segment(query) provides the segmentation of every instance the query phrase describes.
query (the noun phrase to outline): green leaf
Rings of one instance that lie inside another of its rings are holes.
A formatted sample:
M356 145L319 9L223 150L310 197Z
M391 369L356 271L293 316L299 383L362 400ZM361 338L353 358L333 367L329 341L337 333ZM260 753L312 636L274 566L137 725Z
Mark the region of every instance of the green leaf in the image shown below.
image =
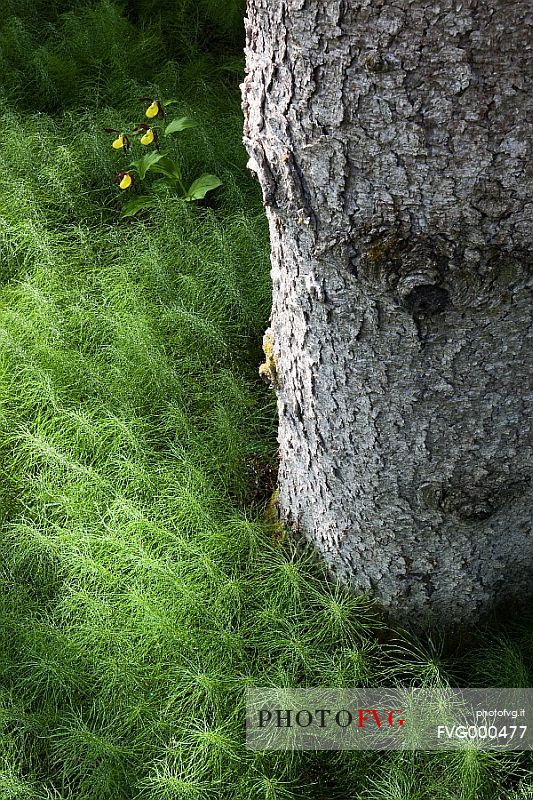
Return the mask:
M123 207L121 215L123 217L132 217L140 211L147 208L153 207L155 203L154 199L147 195L143 195L130 199Z
M207 193L222 185L222 181L217 176L209 174L204 174L192 183L185 198L188 202L203 199Z
M174 105L179 103L179 100L174 98L171 99L165 100L164 100L162 104L164 108L171 105Z
M166 136L170 134L178 132L190 128L198 127L198 123L192 119L188 117L182 117L176 119L169 123L165 130L165 134Z
M147 172L155 166L164 156L156 151L150 151L137 160L131 163L131 167L136 169L141 180L145 178Z
M163 156L152 168L154 172L157 172L166 176L175 181L181 181L181 172L177 163L167 156Z

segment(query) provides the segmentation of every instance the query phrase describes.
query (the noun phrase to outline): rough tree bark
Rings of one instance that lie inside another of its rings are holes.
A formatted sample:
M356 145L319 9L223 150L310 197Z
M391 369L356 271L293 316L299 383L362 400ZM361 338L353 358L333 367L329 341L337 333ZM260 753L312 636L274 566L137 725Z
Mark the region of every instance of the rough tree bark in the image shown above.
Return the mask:
M248 0L246 77L242 89L249 164L260 180L271 233L273 296L271 327L265 338L268 371L277 391L280 447L279 502L284 520L302 530L338 576L358 590L371 590L398 620L422 626L433 616L447 623L472 621L505 596L523 596L532 589L533 541L531 522L531 311L528 284L533 206L528 192L533 103L530 91L533 12L528 0Z

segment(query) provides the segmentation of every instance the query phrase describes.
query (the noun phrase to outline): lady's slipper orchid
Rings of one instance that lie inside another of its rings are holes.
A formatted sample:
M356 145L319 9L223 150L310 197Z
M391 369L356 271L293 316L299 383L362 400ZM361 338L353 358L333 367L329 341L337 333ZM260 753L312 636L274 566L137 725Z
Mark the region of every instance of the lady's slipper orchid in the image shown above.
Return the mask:
M131 187L134 181L133 176L128 172L119 172L116 177L119 187L123 190L127 189Z
M158 133L156 129L151 127L145 123L139 123L132 133L141 136L140 141L145 147L153 143L154 143L157 150L159 151Z
M148 101L150 102L150 104L144 113L148 119L152 119L159 116L163 117L165 114L163 107L159 101L154 99L150 97L141 97L141 100Z
M148 129L141 138L140 140L141 144L145 145L145 146L149 145L154 142L155 137L153 129L149 128Z
M116 129L110 128L105 128L105 133L111 133L116 135L112 143L112 147L117 150L123 150L127 151L130 147L130 140L128 136L120 131Z

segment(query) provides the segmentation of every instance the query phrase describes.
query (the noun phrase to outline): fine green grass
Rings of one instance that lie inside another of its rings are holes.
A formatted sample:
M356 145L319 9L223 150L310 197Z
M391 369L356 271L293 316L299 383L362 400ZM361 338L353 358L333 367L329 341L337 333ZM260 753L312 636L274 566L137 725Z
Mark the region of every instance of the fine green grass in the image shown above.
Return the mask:
M512 630L486 629L459 649L437 636L418 641L405 636L390 640L365 598L353 597L329 582L313 556L274 536L262 517L276 455L274 402L257 377L261 337L269 312L268 238L258 190L245 169L232 26L241 4L204 3L193 13L193 3L34 3L9 2L0 33L0 62L4 73L0 111L0 800L284 800L358 797L364 800L526 800L531 787L527 757L466 751L443 755L427 753L254 753L245 749L243 696L247 685L361 686L403 681L427 685L530 686L533 657L532 626L522 619ZM166 197L143 219L120 220L120 194L111 181L120 159L103 130L139 120L141 95L176 96L202 128L182 133L180 148L184 170L194 178L200 170L220 174L225 186L207 203L194 207ZM218 43L219 59L206 51L205 42Z

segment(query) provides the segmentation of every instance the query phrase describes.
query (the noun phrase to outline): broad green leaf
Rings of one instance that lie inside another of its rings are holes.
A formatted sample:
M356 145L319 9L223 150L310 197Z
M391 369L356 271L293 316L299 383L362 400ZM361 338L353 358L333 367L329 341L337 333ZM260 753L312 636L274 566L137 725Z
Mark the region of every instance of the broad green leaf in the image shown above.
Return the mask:
M174 105L179 103L179 100L174 98L170 99L168 99L163 101L163 107L168 107L166 106Z
M152 170L168 177L175 181L181 181L181 172L177 163L167 156L163 156L152 168Z
M123 207L121 215L123 217L129 217L133 216L143 209L153 207L155 203L154 199L147 195L143 195L130 199Z
M190 201L203 199L207 193L222 185L222 181L217 176L209 174L204 174L192 183L184 200Z
M181 131L190 128L198 127L196 126L199 124L192 119L188 117L182 117L177 119L176 119L169 123L165 130L165 135L167 135Z
M133 162L130 166L136 169L142 181L145 177L147 172L164 157L163 155L154 150L145 154L139 159Z

